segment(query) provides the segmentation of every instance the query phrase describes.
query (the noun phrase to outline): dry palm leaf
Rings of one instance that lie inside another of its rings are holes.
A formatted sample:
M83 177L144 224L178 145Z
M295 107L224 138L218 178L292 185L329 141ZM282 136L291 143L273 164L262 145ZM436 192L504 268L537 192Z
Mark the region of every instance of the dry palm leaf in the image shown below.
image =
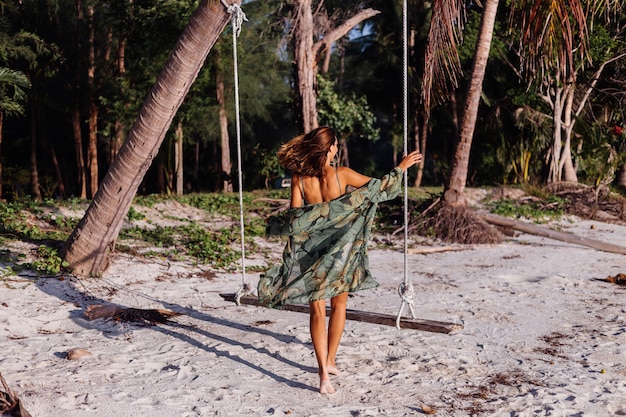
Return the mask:
M173 317L181 315L181 313L178 313L167 310L159 309L146 309L126 308L110 305L91 305L87 307L84 315L91 320L110 317L116 319L114 320L129 322L138 322L153 325L166 322Z

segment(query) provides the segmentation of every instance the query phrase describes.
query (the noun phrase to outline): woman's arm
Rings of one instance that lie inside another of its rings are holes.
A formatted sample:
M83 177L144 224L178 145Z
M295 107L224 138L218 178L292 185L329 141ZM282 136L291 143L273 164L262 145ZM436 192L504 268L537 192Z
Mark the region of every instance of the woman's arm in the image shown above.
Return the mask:
M351 186L355 188L359 188L367 183L371 180L371 177L363 175L347 167L339 167L339 172L341 184ZM409 168L422 160L422 155L418 151L414 151L404 157L398 166L404 172Z

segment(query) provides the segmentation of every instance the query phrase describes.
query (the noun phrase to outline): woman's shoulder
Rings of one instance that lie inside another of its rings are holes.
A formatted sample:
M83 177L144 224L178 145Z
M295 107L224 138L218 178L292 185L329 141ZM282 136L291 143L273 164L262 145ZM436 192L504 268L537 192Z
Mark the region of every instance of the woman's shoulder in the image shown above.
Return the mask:
M367 183L371 178L360 173L348 167L338 167L338 174L341 183L343 187L350 186L356 188L360 187Z

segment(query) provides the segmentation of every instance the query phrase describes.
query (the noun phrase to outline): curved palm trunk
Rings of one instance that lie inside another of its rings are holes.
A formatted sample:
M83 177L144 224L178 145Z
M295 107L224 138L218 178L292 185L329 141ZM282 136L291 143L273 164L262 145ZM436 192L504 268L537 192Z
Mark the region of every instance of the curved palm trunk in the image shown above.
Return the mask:
M220 1L202 0L183 32L150 93L144 103L136 120L118 154L103 180L86 213L68 239L63 250L63 256L77 275L100 275L108 265L108 255L114 249L115 241L138 188L154 157L156 156L174 116L201 68L210 50L229 20L229 15Z
M481 23L481 27L477 43L471 79L468 91L455 153L449 182L444 193L444 201L453 206L461 206L465 204L464 190L467 178L470 152L473 135L475 127L485 71L490 49L498 4L500 0L486 0Z

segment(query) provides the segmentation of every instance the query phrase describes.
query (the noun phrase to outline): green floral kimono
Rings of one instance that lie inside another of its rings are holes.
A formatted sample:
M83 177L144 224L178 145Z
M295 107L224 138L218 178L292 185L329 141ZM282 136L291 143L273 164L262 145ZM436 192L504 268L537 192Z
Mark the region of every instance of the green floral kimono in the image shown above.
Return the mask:
M402 184L402 169L396 168L381 179L373 179L360 188L329 202L315 204L297 208L292 208L268 219L267 235L288 235L289 239L283 253L283 264L272 267L261 277L258 284L259 302L268 307L279 308L286 303L305 304L312 301L331 298L341 293L374 288L379 285L371 276L367 251L368 240L378 203L395 198L399 194Z

